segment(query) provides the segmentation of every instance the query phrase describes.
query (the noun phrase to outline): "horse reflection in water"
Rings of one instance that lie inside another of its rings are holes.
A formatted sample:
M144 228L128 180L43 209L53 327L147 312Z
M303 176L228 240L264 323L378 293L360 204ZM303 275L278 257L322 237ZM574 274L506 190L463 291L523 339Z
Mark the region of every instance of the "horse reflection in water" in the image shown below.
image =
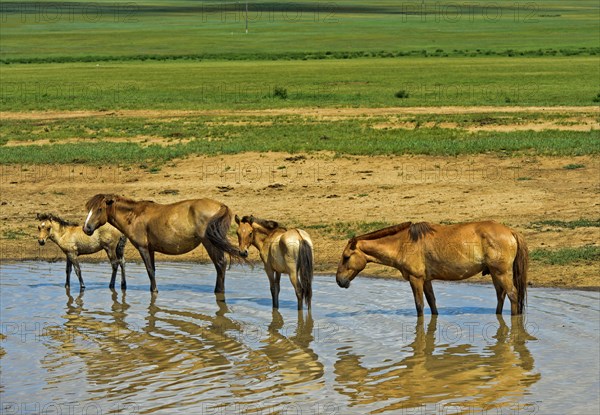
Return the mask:
M151 296L143 326L127 322L133 318L124 290L120 296L113 290L113 303L110 311L86 310L82 293L74 299L67 289L66 322L62 325L49 328L49 346L57 351L44 358L45 367L54 378L49 383L65 381L71 371L67 369L74 361L84 363L88 385L94 385L94 390L110 401L135 404L140 402L140 396L153 396L144 405L144 410L152 410L153 402L163 410L202 405L202 401L233 398L255 403L256 394L268 390L273 401L278 397L284 400L291 394L324 386L324 369L312 347L314 322L310 314L306 317L299 311L297 325L293 326L288 336L282 333L285 327L283 318L277 310L273 310L273 319L268 327L253 326L229 317L230 311L223 294L215 294L217 309L213 315L192 311L167 308L157 304L156 296Z
M447 406L460 411L469 408L485 408L484 412L493 408L508 407L522 400L530 387L540 379L541 375L533 373L534 360L526 345L527 340L535 340L525 329L522 316L512 316L510 330L501 315L497 315L498 327L493 338L495 343L484 346L482 352L477 352L472 344L436 344L437 316L433 314L425 332L423 317L419 317L416 324L414 341L408 347L408 356L398 361L369 368L361 362L362 355L355 354L347 349L338 349L338 359L334 366L338 392L349 397L352 406L382 403L380 409L369 413L419 409L445 401L453 402ZM486 330L486 335L492 334L492 330Z

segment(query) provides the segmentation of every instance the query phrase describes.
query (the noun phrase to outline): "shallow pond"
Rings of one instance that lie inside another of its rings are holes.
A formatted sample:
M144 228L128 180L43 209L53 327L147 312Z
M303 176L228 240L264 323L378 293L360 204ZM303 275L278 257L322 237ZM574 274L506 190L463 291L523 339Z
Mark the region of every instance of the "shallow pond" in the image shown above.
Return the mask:
M381 414L598 414L600 390L599 361L600 294L596 292L550 289L530 289L526 318L496 317L493 285L434 282L440 315L416 318L410 286L404 281L358 277L347 291L338 287L333 276L315 276L312 315L298 312L290 281L283 275L279 311L272 311L267 279L261 268L235 267L227 272L225 299L213 295L215 272L211 265L161 262L157 264L158 296L151 296L145 270L141 264L128 264L128 292L108 290L109 267L106 263L81 265L87 288L82 295L74 274L70 293L64 289L64 263L24 262L3 264L0 268L1 329L0 352L1 373L0 392L1 414L178 414Z

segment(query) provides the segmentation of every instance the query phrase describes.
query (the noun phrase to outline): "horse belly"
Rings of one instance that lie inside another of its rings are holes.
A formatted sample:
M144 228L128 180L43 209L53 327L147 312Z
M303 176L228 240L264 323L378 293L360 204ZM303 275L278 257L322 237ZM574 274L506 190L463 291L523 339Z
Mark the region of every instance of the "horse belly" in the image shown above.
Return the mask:
M479 263L456 263L452 264L444 263L430 265L428 268L428 275L429 279L446 280L461 280L469 278L483 271L483 265Z
M151 244L153 250L159 252L170 255L178 255L187 253L191 251L197 247L201 242L200 237L188 237L184 238L180 237L170 237L159 240Z

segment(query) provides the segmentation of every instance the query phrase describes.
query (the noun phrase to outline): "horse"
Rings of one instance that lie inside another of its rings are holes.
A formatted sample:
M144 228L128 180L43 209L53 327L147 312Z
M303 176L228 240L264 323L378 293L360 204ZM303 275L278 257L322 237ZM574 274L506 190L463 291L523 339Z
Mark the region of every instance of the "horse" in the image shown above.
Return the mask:
M423 315L423 292L433 315L438 314L431 280L462 280L480 273L491 276L497 295L496 314L501 314L505 298L507 294L511 304L511 315L518 315L523 313L526 301L528 258L528 248L522 236L504 225L491 221L447 225L432 224L425 222L417 223L407 222L351 238L344 249L337 269L336 280L340 287L347 288L358 273L364 269L369 261L396 268L400 271L404 279L410 282L418 316Z
M109 288L114 289L117 271L119 266L121 267L121 288L126 290L126 283L124 249L128 239L115 228L110 225L101 226L95 235L89 236L84 233L79 224L67 221L53 214L37 214L37 218L40 222L38 226L38 244L44 246L48 238L52 241L65 253L67 261L66 266L66 277L65 288L70 288L70 275L73 267L80 283L80 290L86 289L81 273L78 256L92 254L104 250L109 258L112 268L112 273Z
M212 199L196 199L180 201L170 204L161 204L146 200L138 201L112 194L97 194L88 200L85 206L89 212L83 227L85 234L92 235L97 228L108 222L124 234L139 252L144 262L150 281L150 290L154 293L158 292L155 279L155 252L171 255L180 255L191 251L201 244L204 246L217 271L215 293L224 293L226 262L225 253L229 254L231 259L243 259L244 257L236 247L229 242L226 235L231 223L232 211L225 205Z
M259 219L252 216L245 216L240 218L236 214L235 219L238 226L237 232L239 248L247 256L249 246L253 245L258 250L270 283L273 309L279 308L280 277L282 272L288 274L295 291L298 302L298 310L302 310L304 301L310 311L311 306L313 269L313 246L312 241L308 233L301 229L287 229L280 226L276 221Z

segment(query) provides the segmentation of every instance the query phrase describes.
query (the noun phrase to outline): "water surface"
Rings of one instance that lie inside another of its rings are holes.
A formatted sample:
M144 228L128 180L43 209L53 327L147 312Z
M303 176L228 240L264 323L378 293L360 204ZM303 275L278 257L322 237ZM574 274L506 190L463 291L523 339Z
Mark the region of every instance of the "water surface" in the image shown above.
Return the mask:
M151 296L145 270L141 264L128 264L128 292L108 290L110 267L106 264L83 264L82 270L87 289L81 294L75 277L70 293L64 289L64 263L22 262L0 266L1 333L0 348L0 397L2 414L174 414L181 413L214 414L578 414L599 413L599 353L600 295L596 292L550 289L530 289L527 318L496 317L494 286L434 282L440 316L417 319L408 282L358 277L347 291L336 286L334 276L315 276L312 314L298 313L292 288L287 277L283 276L279 311L272 311L267 279L262 269L235 267L227 272L225 297L213 295L215 273L211 264L157 263L158 296Z

